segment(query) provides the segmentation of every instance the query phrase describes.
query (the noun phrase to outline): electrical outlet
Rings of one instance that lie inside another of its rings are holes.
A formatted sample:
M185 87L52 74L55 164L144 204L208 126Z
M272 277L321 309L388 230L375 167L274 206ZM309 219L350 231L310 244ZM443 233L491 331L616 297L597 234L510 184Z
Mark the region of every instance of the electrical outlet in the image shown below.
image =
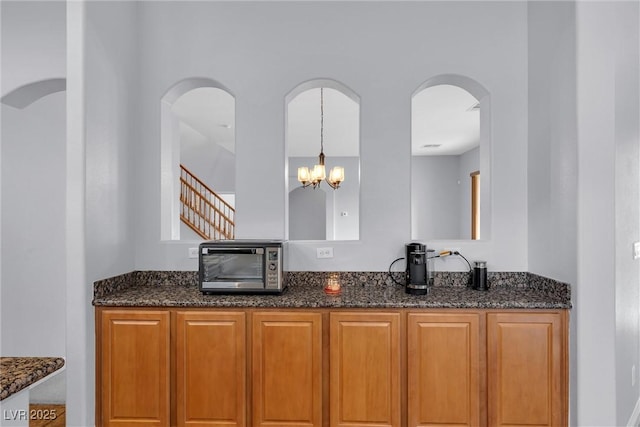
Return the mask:
M640 242L635 242L633 245L633 260L640 259Z
M333 248L331 247L327 247L323 248L317 248L317 258L333 258Z
M192 259L197 258L198 258L198 247L193 247L188 249L188 258Z

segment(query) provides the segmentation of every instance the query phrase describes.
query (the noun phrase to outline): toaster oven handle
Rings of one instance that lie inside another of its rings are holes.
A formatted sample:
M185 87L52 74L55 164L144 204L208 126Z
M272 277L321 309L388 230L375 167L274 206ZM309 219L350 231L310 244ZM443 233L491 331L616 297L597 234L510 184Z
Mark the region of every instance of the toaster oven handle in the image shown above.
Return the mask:
M242 254L249 254L253 255L255 254L260 255L264 254L264 248L230 248L232 247L216 248L209 247L202 249L202 255L219 253Z

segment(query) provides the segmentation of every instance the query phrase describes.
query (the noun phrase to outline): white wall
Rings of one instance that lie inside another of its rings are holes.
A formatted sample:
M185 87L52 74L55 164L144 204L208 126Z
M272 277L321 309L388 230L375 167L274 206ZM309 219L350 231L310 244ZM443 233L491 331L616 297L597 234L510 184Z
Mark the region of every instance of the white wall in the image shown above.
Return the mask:
M69 79L67 177L67 232L69 261L67 304L67 426L87 426L95 424L94 401L95 372L94 311L91 303L93 281L132 271L134 267L132 200L136 197L131 183L135 149L136 86L138 81L136 54L136 4L132 2L70 2L68 20L70 34L68 59L70 66Z
M528 165L529 181L528 186L529 270L574 284L576 275L577 155L576 112L575 5L570 2L529 2L529 132Z
M411 163L411 207L412 211L411 218L411 230L412 240L439 239L457 239L460 235L459 227L461 212L461 200L460 193L462 183L458 184L460 164L460 156L412 156Z
M529 121L528 174L528 248L529 271L571 283L575 307L575 296L581 283L577 283L577 165L578 153L576 111L576 43L575 4L571 2L530 2L528 10L529 23L529 100L528 113ZM576 312L580 310L579 306L571 312L570 333L570 380L572 425L577 425L578 384L577 379L577 332Z
M39 99L22 109L2 105L1 165L2 179L1 197L3 209L1 235L2 242L1 313L0 347L2 355L57 356L65 355L65 200L65 92L58 92ZM65 4L61 2L1 2L2 12L2 96L19 93L22 86L38 81L65 77Z
M471 184L470 173L479 170L479 148L475 148L460 155L440 156L412 156L411 163L411 180L413 184L411 190L411 232L412 240L471 239Z
M85 53L86 65L86 105L86 213L87 275L90 282L133 270L134 264L132 204L137 197L133 171L136 165L134 155L137 133L136 122L137 88L139 84L137 67L136 20L136 2L111 2L87 2L87 28Z
M492 102L492 187L493 227L491 241L454 243L468 257L486 259L493 270L527 270L526 146L527 60L526 3L500 2L408 2L404 3L378 2L191 2L140 2L139 10L141 105L140 139L136 154L137 189L146 191L136 203L136 269L197 269L196 261L187 259L188 244L160 242L160 219L157 213L160 198L159 123L158 100L167 89L185 77L208 76L225 85L236 97L237 237L284 238L286 185L284 141L284 96L301 83L316 78L332 78L348 86L361 97L361 151L360 240L356 242L332 242L335 258L317 261L314 250L325 243L295 243L287 266L288 270L363 270L384 271L392 260L403 253L404 244L410 240L410 96L426 79L444 73L460 74L475 80L490 91Z
M2 105L2 199L3 211L1 232L3 251L2 264L1 315L4 328L0 333L3 355L42 356L65 356L65 288L65 178L65 129L66 123L65 92L59 92L42 98L24 109Z
M637 371L640 367L640 261L631 259L633 243L640 240L640 33L640 3L632 2L619 8L614 19L616 33L615 116L615 227L615 274L616 386L616 419L618 423L626 423L635 406L640 404L640 390ZM636 418L633 422L638 423L640 418Z
M38 81L54 78L64 78L66 74L66 9L63 1L11 1L3 0L1 4L2 10L2 79L1 93L3 96L21 86Z
M631 243L640 239L638 194L640 190L638 170L640 166L638 155L639 135L639 71L638 32L640 17L637 2L587 2L576 4L577 47L578 191L578 268L576 293L578 409L577 420L580 425L626 425L638 399L637 371L634 386L631 377L633 366L638 367L638 339L640 332L638 324L640 275L638 261L632 261Z
M180 122L180 161L185 167L217 193L235 193L235 155L225 148L183 122Z

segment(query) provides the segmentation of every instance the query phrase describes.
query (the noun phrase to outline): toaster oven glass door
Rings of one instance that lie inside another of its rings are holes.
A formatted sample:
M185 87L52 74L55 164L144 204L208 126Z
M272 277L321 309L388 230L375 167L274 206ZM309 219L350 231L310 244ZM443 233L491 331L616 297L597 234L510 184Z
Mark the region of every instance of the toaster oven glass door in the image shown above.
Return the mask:
M208 248L202 252L203 286L210 288L226 289L233 288L264 288L264 248Z

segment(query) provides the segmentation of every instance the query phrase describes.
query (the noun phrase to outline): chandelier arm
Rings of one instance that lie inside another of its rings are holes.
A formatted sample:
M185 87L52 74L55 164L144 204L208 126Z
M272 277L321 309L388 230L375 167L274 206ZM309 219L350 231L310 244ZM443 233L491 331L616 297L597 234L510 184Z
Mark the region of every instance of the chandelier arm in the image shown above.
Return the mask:
M340 182L333 183L327 179L325 177L325 182L334 190L339 188L340 184Z

